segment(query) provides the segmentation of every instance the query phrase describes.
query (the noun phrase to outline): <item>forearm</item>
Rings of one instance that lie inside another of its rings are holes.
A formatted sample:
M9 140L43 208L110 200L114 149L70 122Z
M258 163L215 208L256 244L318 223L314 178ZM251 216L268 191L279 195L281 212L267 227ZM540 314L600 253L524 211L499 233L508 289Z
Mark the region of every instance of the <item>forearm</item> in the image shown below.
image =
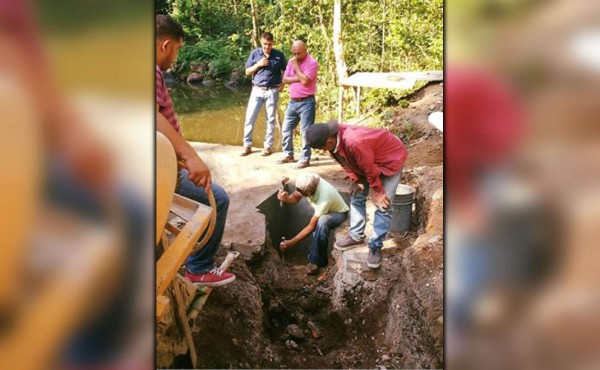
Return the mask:
M288 77L284 76L282 80L283 83L286 84L291 84L297 82L299 82L299 79L296 77Z
M310 83L311 79L303 73L300 69L298 65L297 64L294 68L295 70L297 82L299 82L303 84L303 85L307 85Z
M295 191L294 193L290 194L286 200L284 202L287 204L294 205L298 203L302 198L302 196L299 192Z
M251 76L256 73L261 66L260 67L257 63L253 65L252 66L245 69L245 73L247 76Z
M305 238L314 231L315 227L312 223L309 223L306 227L301 230L295 237L291 239L291 241L294 245L296 244Z
M381 179L381 172L377 166L377 171L374 170L369 173L367 173L367 180L369 185L371 189L374 193L385 193Z

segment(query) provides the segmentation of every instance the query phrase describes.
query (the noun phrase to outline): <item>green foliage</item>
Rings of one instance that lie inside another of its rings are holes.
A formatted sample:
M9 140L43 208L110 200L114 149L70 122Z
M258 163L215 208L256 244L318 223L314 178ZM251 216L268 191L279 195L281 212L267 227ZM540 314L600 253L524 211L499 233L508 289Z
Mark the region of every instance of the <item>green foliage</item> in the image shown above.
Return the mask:
M182 71L186 72L190 72L193 63L205 64L207 68L203 71L204 77L226 80L234 68L241 69L243 66L241 60L245 60L246 56L242 54L243 50L237 43L240 38L231 37L227 40L210 38L202 39L194 44L184 44L179 51L178 62Z
M344 54L349 73L436 70L443 69L443 0L342 0L342 27ZM219 3L212 0L156 0L169 6L172 14L182 25L187 34L186 45L181 50L179 60L185 66L194 61L203 61L212 65L213 74L226 78L228 68L243 68L251 48L252 21L250 0L225 0ZM260 32L269 31L275 35L275 48L282 50L289 58L291 45L294 40L301 39L307 42L309 53L320 63L317 99L318 103L317 121L326 120L336 115L338 92L336 68L333 50L333 0L300 1L292 0L253 0L257 9ZM408 91L377 89L363 89L361 111L381 112L385 106L396 104ZM345 115L350 118L355 110L352 94L346 92ZM287 99L286 92L280 98Z

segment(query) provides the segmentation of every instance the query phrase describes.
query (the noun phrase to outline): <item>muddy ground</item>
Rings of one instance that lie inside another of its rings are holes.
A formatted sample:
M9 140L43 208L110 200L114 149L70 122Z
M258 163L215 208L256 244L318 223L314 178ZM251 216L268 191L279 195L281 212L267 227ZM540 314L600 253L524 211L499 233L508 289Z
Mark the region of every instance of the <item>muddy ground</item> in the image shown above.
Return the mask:
M407 108L396 107L392 117L384 124L403 138L409 154L401 182L415 187L415 208L413 212L411 230L404 234L391 233L385 242L382 267L376 271L369 270L364 263L366 246L345 252L332 251L329 266L316 276L306 276L303 265L284 261L272 244L267 231L264 247L250 258L238 258L230 268L238 277L234 283L214 290L200 316L191 323L199 359L200 368L443 368L443 136L427 122L427 116L433 111L442 109L442 84L436 83L427 86L408 98L410 104ZM187 367L191 362L183 355L176 358L171 367ZM238 247L233 243L226 243L220 252L220 259L229 251ZM337 232L340 238L347 232L348 221ZM342 174L331 173L332 179Z

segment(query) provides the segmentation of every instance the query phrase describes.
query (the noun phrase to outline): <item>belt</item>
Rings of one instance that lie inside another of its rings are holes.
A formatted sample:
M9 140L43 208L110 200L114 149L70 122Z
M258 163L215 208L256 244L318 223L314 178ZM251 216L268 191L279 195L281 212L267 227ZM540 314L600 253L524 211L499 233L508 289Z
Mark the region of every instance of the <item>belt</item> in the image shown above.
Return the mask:
M309 95L311 96L308 96L300 98L291 98L291 101L298 102L304 101L305 100L310 99L314 97L314 95Z
M253 86L262 90L267 90L279 87L277 85L267 86L263 86L255 85Z

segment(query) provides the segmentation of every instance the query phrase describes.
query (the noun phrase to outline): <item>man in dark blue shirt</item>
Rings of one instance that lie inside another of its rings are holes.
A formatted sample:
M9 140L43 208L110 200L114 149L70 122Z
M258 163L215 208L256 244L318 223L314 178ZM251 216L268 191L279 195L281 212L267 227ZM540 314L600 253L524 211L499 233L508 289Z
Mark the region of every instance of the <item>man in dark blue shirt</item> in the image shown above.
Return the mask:
M266 133L263 148L262 155L267 156L272 153L271 149L274 142L274 135L275 119L279 93L283 89L282 78L282 74L285 70L287 64L287 60L282 52L273 48L273 36L270 32L266 32L261 35L261 48L256 49L251 52L245 66L245 72L247 76L252 76L252 80L253 86L248 105L245 120L243 145L245 150L240 154L243 156L249 155L251 152L253 129L258 114L264 102L266 109Z

